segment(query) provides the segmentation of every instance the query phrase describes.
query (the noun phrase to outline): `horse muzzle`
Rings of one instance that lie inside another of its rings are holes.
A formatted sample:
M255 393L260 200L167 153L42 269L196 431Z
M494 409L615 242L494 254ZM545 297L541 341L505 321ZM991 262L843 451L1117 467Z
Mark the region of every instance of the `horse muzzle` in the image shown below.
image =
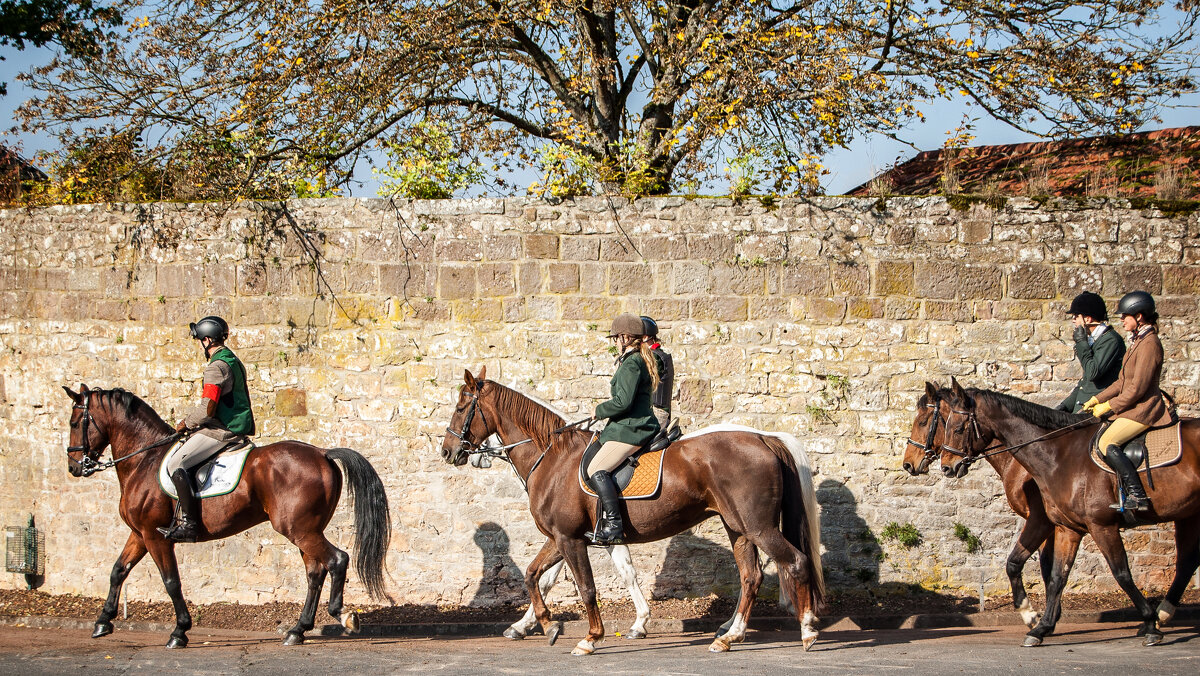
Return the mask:
M929 463L927 460L923 460L916 466L909 462L904 462L902 465L902 469L912 476L920 476L928 473L929 469Z
M943 466L942 469L944 475L949 478L963 478L968 472L970 464L963 461L959 461L950 466Z

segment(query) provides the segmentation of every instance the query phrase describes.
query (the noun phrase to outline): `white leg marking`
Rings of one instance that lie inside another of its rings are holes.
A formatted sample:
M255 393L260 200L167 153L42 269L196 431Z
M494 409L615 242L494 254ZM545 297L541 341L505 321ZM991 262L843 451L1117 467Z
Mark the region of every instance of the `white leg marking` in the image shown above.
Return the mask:
M746 620L741 613L736 613L733 618L729 629L726 633L716 638L710 646L710 652L724 652L729 651L732 644L743 642L747 625Z
M547 570L538 580L538 587L544 599L556 582L566 561L560 561ZM525 614L520 620L510 626L510 630L520 637L526 636L537 624L537 619L532 603Z
M1159 625L1166 625L1171 621L1176 611L1176 606L1164 599L1160 604L1157 610L1158 616Z
M646 636L645 625L650 616L650 608L641 591L638 582L636 570L633 566L630 551L624 544L606 547L614 566L625 583L636 610L637 616L628 633L629 638L642 638Z
M816 627L816 618L811 610L807 610L804 615L801 621L802 637L802 643L805 651L807 651L815 641L818 635Z
M1030 628L1036 626L1040 619L1039 614L1033 609L1030 601L1027 597L1018 609L1018 611L1025 625Z
M572 651L572 655L580 656L593 654L595 652L596 646L590 641L586 639L580 640Z

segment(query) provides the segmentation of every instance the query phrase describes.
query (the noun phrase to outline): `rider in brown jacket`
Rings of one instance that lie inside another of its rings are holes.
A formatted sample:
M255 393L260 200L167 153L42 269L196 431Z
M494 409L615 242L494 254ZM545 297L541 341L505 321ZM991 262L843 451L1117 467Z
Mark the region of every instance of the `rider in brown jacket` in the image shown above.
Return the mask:
M1117 380L1085 403L1083 408L1099 418L1112 412L1117 416L1099 440L1099 448L1104 449L1106 462L1118 473L1125 490L1125 500L1114 505L1114 509L1144 510L1150 508L1150 502L1136 469L1122 451L1125 444L1151 427L1168 424L1172 418L1159 388L1164 352L1156 328L1158 317L1153 299L1149 293L1135 290L1119 300L1117 311L1132 342L1126 353Z

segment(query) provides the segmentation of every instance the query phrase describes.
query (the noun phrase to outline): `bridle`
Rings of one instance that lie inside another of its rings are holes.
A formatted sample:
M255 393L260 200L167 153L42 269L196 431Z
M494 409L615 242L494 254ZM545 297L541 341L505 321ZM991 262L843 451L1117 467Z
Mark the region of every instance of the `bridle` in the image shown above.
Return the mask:
M952 407L950 411L954 414L962 415L966 418L954 433L963 435L962 450L943 442L940 447L947 453L962 458L961 465L965 469L978 460L1003 453L1009 453L1033 444L1053 437L1061 433L1085 426L1099 423L1100 419L1092 417L1086 418L1023 442L1007 446L999 445L988 446L978 451L974 451L975 439L982 439L983 437L975 411L959 410ZM947 415L946 424L950 428L950 419Z
M77 461L81 468L81 475L86 477L112 467L125 460L162 445L173 442L182 436L182 432L176 432L168 436L129 454L103 463L98 462L92 451L90 445L89 425L94 425L100 430L99 424L95 422L90 413L90 403L91 395L102 390L91 390L81 393L83 400L82 405L77 402L73 405L73 409L83 410L83 414L80 420L82 439L82 444L78 446L68 446L66 451L70 460L70 453L82 452L82 459Z
M937 455L934 449L934 440L939 422L940 418L940 406L939 402L935 400L924 406L933 410L932 416L926 438L924 443L917 442L910 437L906 444L914 446L923 451L924 455L918 471L924 471Z
M456 457L464 453L473 457L470 461L474 467L491 467L491 458L498 458L509 464L528 493L528 480L541 463L549 449L549 445L543 451L526 475L522 476L516 467L509 452L512 448L530 442L531 438L505 445L495 446L487 443L487 438L477 444L469 439L470 430L474 417L478 413L486 429L492 429L488 426L483 409L479 405L479 387L467 391L471 398L460 433L447 425L446 432L460 440L460 445Z

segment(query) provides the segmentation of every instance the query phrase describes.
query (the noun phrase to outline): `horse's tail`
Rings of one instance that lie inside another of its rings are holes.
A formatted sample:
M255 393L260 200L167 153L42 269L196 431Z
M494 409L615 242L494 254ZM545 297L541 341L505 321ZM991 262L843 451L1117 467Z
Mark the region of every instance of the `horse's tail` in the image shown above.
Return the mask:
M368 461L359 453L349 448L334 448L326 451L326 457L342 462L350 496L354 503L354 517L355 535L352 547L355 553L355 568L373 600L385 600L384 575L385 556L389 545L391 527L388 500L382 483L377 473Z
M788 434L776 433L766 437L767 445L776 454L783 466L784 489L782 499L782 532L786 540L806 555L811 583L809 587L813 609L824 608L825 585L821 560L819 510L813 485L811 467L802 445L797 438Z

